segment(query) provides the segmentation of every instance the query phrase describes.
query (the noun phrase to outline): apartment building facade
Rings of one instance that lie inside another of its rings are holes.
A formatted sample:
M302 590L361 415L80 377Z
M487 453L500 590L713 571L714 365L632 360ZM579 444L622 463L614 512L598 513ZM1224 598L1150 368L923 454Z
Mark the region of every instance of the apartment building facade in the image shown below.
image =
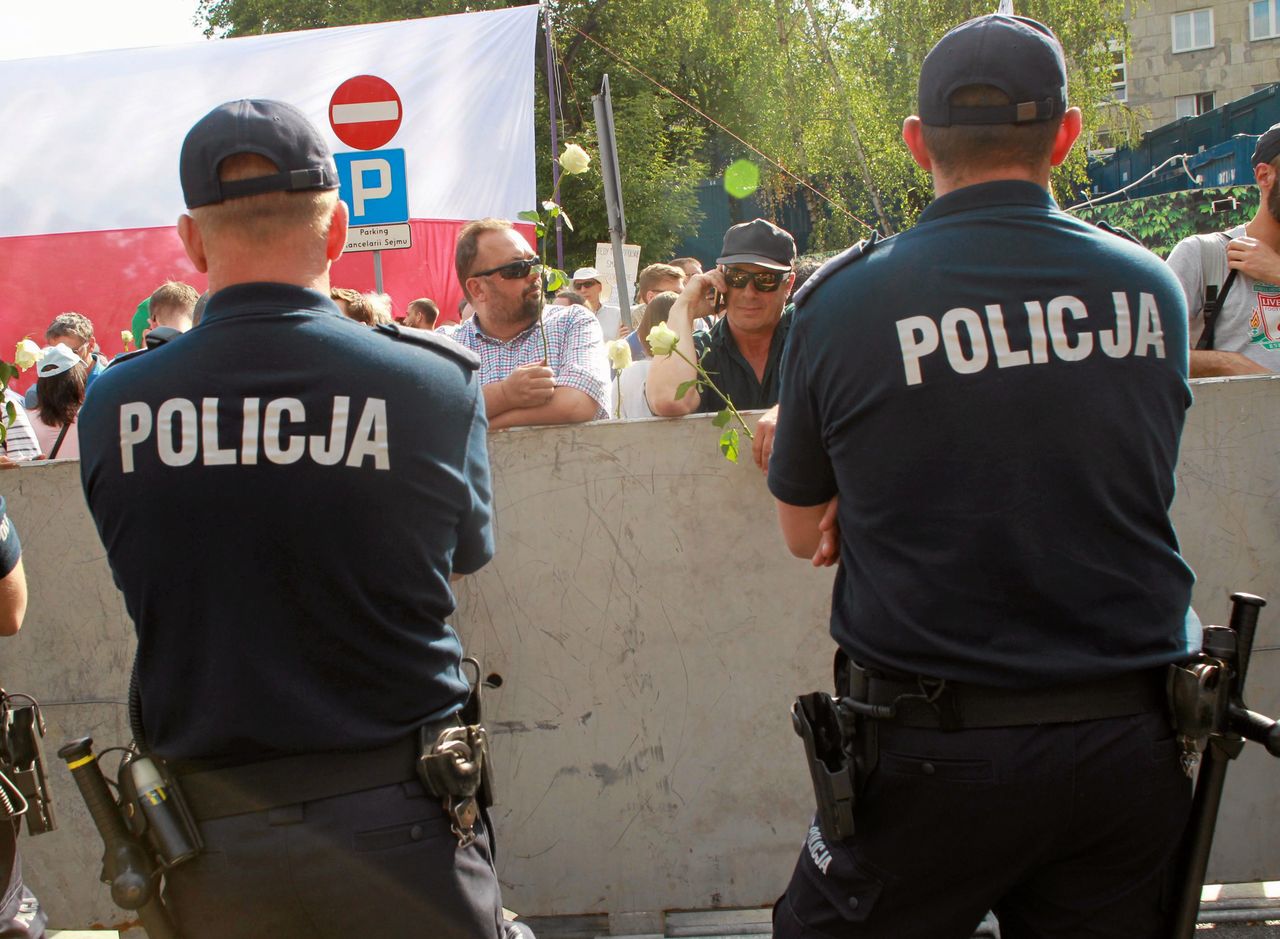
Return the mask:
M1280 81L1280 0L1148 0L1130 5L1129 25L1131 54L1126 59L1117 48L1114 84L1116 99L1141 112L1144 131L1161 126L1178 118L1196 116Z

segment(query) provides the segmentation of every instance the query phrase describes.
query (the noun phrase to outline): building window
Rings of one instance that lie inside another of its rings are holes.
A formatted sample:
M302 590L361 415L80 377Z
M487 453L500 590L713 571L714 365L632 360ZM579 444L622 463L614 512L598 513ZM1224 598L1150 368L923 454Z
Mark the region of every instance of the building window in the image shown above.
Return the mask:
M1250 37L1252 41L1280 36L1280 0L1256 0L1250 4Z
M1215 105L1214 100L1215 96L1213 92L1206 92L1197 94L1175 97L1175 118L1193 117L1198 116L1214 109Z
M1108 48L1112 58L1112 97L1115 102L1127 102L1127 64L1124 53L1124 47L1122 42L1113 40L1109 42ZM1280 2L1280 0L1272 0L1272 2Z
M1213 47L1213 21L1211 9L1202 9L1175 14L1171 17L1172 23L1172 48L1174 53Z

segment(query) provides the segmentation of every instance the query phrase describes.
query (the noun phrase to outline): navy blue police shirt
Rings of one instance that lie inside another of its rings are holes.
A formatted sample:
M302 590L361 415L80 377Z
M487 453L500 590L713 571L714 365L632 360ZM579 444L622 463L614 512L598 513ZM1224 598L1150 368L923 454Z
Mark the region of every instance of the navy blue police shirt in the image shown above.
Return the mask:
M913 229L876 244L854 261L834 259L802 296L784 359L778 430L769 469L769 488L780 501L814 507L839 494L840 564L834 588L831 633L844 650L864 665L964 682L1012 688L1086 680L1168 663L1199 647L1199 623L1189 609L1193 575L1181 556L1168 512L1189 391L1185 300L1177 281L1154 254L1060 212L1047 192L1030 182L1004 181L965 187L934 200Z
M78 418L85 495L138 634L143 724L152 749L169 759L241 762L283 753L374 748L407 736L420 724L454 713L466 699L459 638L445 620L454 609L449 572L473 573L493 556L486 418L474 355L442 337L399 339L349 320L321 293L286 285L257 283L228 287L212 296L200 325L180 338L102 375Z

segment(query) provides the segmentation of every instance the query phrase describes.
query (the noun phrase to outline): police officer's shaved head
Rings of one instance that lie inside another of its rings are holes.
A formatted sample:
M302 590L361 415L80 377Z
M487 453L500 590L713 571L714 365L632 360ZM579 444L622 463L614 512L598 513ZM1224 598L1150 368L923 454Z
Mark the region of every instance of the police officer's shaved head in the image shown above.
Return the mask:
M1062 47L1049 28L1029 18L1003 14L992 14L972 19L948 32L933 48L922 63L918 89L918 115L924 127L924 141L933 160L944 168L963 167L976 162L992 165L1002 163L1031 165L1046 161L1067 106L1067 79Z
M184 199L191 214L179 220L179 232L197 269L209 270L211 290L239 282L274 281L314 285L327 291L327 265L338 257L345 241L345 210L337 199L338 176L327 142L301 111L284 102L246 99L218 105L193 126L182 143L180 173Z

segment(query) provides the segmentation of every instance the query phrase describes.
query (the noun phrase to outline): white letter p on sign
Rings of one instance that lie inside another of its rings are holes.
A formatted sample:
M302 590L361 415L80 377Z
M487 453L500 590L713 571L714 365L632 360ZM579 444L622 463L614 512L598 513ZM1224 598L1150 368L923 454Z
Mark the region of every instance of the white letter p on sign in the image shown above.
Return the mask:
M387 160L379 158L356 160L351 161L351 181L354 217L365 216L365 200L375 201L389 196L392 191L391 168ZM365 172L377 172L379 181L372 187L365 186Z

